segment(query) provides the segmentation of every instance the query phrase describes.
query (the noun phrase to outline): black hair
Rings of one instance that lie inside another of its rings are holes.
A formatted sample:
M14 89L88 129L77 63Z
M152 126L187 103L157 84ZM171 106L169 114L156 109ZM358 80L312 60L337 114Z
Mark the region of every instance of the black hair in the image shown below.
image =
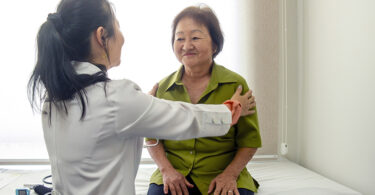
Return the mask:
M86 104L88 101L84 88L98 82L107 82L108 80L106 69L104 65L96 65L102 70L93 75L83 74L77 74L72 64L72 61L90 61L90 54L91 50L90 39L91 34L96 31L98 27L102 26L107 32L105 39L114 36L114 14L110 3L106 0L61 0L57 8L56 13L49 14L46 22L41 25L37 37L37 62L28 83L28 92L29 100L33 109L37 106L40 108L40 103L49 103L49 118L51 121L51 108L53 103L59 109L64 109L67 115L68 111L65 102L78 98L82 107L81 120L84 119L86 112ZM105 48L107 54L107 58L109 58L107 49ZM38 101L35 97L39 97Z

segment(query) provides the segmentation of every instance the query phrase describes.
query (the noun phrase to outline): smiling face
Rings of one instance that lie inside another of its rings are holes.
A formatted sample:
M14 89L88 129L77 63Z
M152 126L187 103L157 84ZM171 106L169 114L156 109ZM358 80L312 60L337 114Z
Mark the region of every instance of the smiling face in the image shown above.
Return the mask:
M208 30L206 26L202 25L189 17L185 17L180 20L176 26L174 43L173 44L174 52L178 60L185 66L192 68L196 66L210 66L213 60L212 58L213 54L212 41Z

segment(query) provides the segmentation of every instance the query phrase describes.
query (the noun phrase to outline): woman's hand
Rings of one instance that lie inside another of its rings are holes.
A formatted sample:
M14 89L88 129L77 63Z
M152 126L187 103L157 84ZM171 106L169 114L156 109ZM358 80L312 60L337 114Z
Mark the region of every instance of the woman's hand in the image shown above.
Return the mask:
M156 94L156 93L158 89L158 83L156 83L151 90L151 91L148 92L148 94L154 96L155 98Z
M162 172L163 176L164 190L164 194L168 194L168 190L170 191L172 195L189 195L189 193L187 187L192 188L195 186L190 183L189 183L183 175L173 168L166 171Z
M209 186L208 194L210 194L213 192L214 195L240 195L237 186L237 181L236 183L237 178L234 176L224 172L220 174L217 177L212 180Z
M252 109L254 109L256 104L255 102L255 98L252 94L252 91L250 90L243 95L242 96L240 95L242 91L242 86L240 85L237 89L233 96L232 96L231 100L235 100L240 102L242 108L241 115L242 116L250 115L255 113L255 110Z

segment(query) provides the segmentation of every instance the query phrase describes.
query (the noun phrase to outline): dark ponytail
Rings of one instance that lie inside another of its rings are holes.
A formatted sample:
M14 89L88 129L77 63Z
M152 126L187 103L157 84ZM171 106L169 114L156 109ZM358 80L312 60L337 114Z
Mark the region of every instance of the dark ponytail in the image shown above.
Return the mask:
M114 16L110 4L105 0L62 0L59 5L56 13L49 14L46 22L42 24L37 36L37 61L34 69L28 84L28 90L29 100L34 110L36 106L40 108L40 103L50 103L49 109L53 103L59 109L64 109L67 115L66 102L76 98L80 101L82 108L81 121L84 117L86 112L86 104L88 101L84 88L95 83L108 81L106 69L104 65L96 65L102 70L93 75L83 74L77 74L72 64L72 61L90 61L90 36L98 27L102 26L108 31L106 39L114 35L114 26L113 28ZM48 116L51 117L51 109ZM38 101L35 97L39 97Z

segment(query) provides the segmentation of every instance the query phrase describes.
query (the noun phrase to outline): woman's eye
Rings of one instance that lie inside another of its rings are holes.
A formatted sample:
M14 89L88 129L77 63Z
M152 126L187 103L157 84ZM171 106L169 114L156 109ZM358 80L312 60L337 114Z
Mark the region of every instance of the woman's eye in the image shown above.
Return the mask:
M185 39L183 38L177 38L176 41L183 41Z
M193 37L192 40L199 40L201 38L197 37Z

